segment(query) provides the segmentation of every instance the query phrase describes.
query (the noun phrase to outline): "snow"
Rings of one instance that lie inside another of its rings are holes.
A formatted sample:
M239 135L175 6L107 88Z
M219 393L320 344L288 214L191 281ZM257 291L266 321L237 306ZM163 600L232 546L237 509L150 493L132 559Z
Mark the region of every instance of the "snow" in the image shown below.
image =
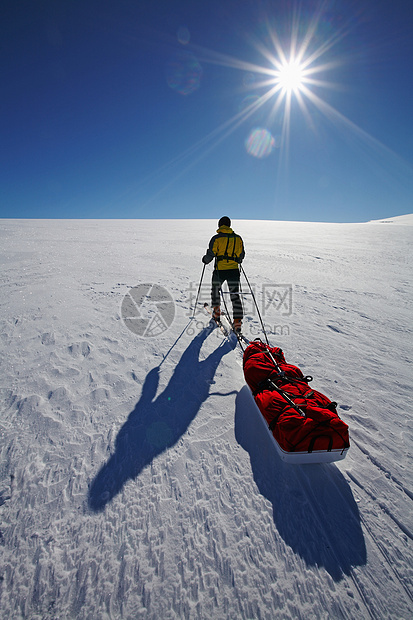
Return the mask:
M194 320L190 318L202 268L201 258L216 227L216 221L2 220L0 224L2 372L1 376L0 533L0 597L2 617L39 619L310 618L412 618L412 542L411 262L412 228L407 226L238 221L233 228L244 237L247 254L244 267L262 310L271 344L282 347L288 361L315 377L312 385L339 403L340 416L350 425L351 447L344 461L326 465L288 465L279 460L242 376L242 351L219 332L202 329L209 322L200 305ZM156 336L141 337L128 329L121 316L122 302L129 289L144 282L165 286L175 303L173 324ZM244 332L251 338L259 334L259 322L248 297ZM207 266L200 301L208 301L211 270Z

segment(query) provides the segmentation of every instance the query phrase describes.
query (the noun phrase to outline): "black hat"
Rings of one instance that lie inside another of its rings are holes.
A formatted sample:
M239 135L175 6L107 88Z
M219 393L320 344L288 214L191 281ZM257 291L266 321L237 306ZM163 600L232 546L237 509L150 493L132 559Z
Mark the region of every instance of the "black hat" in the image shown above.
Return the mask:
M222 217L221 217L218 223L218 227L225 226L231 227L231 221L229 217L225 216L224 216Z

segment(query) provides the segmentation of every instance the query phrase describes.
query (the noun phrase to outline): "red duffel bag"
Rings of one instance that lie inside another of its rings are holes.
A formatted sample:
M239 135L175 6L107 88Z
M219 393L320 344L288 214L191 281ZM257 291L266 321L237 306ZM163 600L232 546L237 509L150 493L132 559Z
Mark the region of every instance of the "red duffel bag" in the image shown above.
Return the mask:
M245 379L251 390L258 408L265 419L275 439L284 452L345 451L349 448L348 426L339 417L336 410L336 403L331 401L323 394L308 387L312 377L305 377L299 367L287 364L282 350L277 347L271 347L260 341L254 341L245 349L243 361Z

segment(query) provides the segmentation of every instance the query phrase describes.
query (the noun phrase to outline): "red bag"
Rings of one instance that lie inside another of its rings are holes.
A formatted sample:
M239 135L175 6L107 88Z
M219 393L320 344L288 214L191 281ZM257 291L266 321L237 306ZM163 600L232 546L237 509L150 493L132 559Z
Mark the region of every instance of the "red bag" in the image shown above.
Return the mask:
M299 368L287 363L282 350L277 347L270 347L260 341L254 341L245 349L243 361L245 379L254 396L255 401L280 447L287 452L300 452L327 451L345 449L349 447L348 426L339 417L336 410L336 404L321 393L311 389L308 384L312 377L305 377Z

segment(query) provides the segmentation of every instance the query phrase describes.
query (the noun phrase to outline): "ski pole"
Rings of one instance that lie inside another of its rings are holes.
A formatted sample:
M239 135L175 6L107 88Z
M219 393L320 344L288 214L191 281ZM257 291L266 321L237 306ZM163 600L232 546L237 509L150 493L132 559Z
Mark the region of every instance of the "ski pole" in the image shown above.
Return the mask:
M198 289L197 295L194 307L193 315L191 318L192 320L195 316L196 307L198 302L201 287L205 270L206 264L204 263L202 271Z

